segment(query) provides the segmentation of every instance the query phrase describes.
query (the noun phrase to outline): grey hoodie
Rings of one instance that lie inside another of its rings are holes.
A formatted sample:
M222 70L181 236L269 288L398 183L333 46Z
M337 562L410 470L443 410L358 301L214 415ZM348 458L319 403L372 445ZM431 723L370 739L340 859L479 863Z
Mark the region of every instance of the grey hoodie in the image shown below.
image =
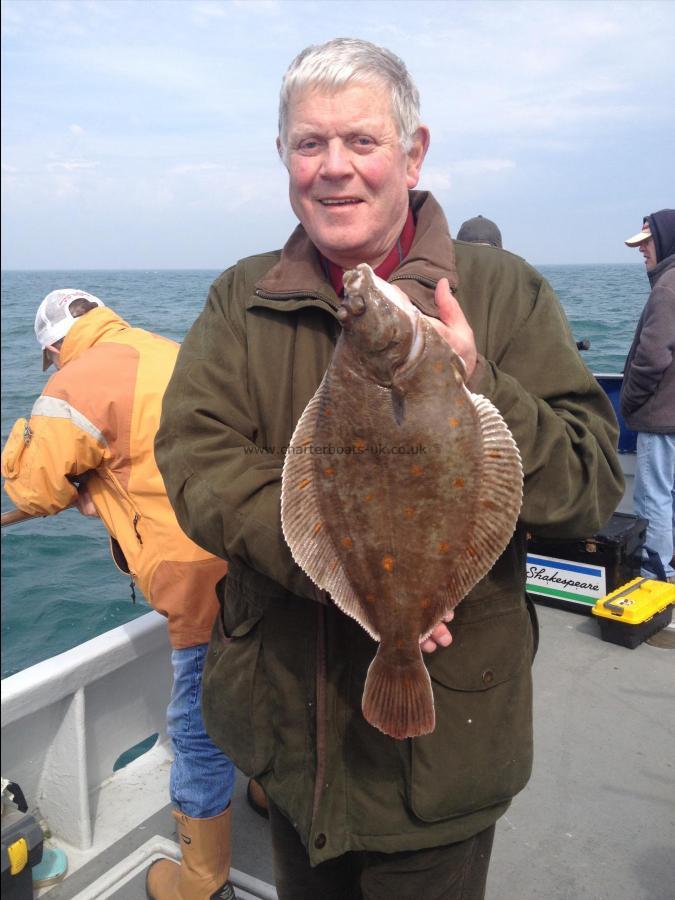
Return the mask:
M637 326L635 336L626 361L621 397L621 411L629 428L642 432L675 433L675 253L661 259L648 274L652 289Z

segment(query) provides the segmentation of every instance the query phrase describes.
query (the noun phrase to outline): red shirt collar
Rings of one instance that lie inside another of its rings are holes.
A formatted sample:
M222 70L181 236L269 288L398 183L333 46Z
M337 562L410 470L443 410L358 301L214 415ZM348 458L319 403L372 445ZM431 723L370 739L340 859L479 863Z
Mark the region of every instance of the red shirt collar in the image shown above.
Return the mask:
M415 222L411 208L409 211L403 229L398 239L387 256L374 271L376 275L386 281L393 272L403 261L411 249L415 233ZM325 257L321 256L322 265L338 298L343 295L343 277L345 270Z

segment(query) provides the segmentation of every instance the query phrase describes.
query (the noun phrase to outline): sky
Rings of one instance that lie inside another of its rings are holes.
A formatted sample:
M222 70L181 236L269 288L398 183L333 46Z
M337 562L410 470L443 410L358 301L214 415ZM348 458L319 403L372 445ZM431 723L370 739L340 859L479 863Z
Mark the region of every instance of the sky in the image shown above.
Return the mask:
M622 240L640 229L643 215L675 204L675 52L675 3L670 0L615 2L608 0L497 0L400 0L2 0L2 269L225 268L241 257L282 246L296 223L288 202L286 172L275 151L278 92L283 73L301 48L340 36L360 37L387 47L403 58L420 90L423 120L431 129L431 144L418 187L432 191L444 208L453 235L465 219L481 213L500 225L505 247L536 264L593 263L641 263L638 252L625 247Z

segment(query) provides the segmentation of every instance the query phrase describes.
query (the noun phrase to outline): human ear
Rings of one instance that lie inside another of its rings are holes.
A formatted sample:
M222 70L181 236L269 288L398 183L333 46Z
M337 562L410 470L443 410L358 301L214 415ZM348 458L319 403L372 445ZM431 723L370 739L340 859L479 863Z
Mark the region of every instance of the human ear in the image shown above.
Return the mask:
M428 149L430 141L430 134L429 129L422 124L416 131L413 137L411 149L408 151L406 165L406 176L408 189L415 188L419 180L422 165Z

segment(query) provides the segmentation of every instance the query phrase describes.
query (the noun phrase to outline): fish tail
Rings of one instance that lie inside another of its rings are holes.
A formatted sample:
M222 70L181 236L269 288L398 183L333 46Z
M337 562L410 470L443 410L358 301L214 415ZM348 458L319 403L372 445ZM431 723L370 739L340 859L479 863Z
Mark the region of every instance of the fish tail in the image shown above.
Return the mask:
M420 653L419 658L407 660L405 664L395 664L381 652L381 645L367 672L362 704L363 714L369 723L387 735L399 739L418 736L432 732L435 726L434 702L430 678Z

